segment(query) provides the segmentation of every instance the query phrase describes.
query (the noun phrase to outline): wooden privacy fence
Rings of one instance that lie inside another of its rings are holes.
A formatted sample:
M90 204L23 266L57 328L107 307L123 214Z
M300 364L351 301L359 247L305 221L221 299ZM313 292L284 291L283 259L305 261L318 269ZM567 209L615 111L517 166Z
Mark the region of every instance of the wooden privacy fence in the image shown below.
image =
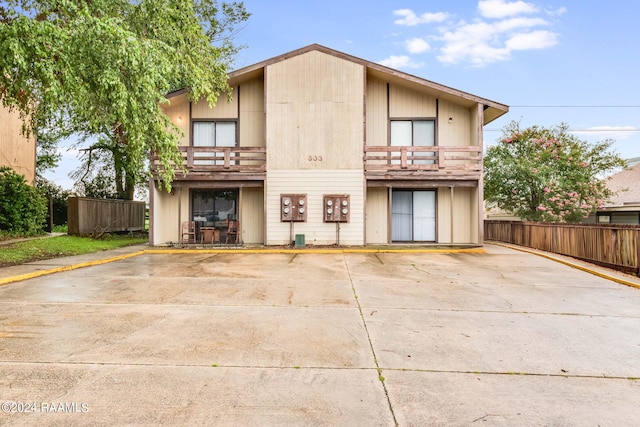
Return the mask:
M509 243L569 256L626 272L640 275L639 255L640 229L639 225L599 224L566 224L484 220L484 233L485 239Z
M101 199L74 197L68 198L68 234L73 235L88 235L93 233L127 231L137 231L144 230L145 224L145 202L110 199Z

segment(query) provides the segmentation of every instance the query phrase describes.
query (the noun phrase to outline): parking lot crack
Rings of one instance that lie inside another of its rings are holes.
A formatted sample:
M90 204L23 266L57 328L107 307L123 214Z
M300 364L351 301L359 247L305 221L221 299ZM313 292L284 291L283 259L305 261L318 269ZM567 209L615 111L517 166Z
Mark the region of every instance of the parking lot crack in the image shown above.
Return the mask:
M382 370L378 361L365 318L354 284L347 260L346 256L343 255L343 257L349 280L350 285L353 293L366 335L378 374L378 377L382 385L388 405L389 409L394 421L395 425L399 425L392 405L387 387L385 383L385 379L382 374Z
M513 305L509 300L502 296L493 289L482 286L481 286L475 282L469 282L468 285L477 289L479 289L485 292L488 292L495 297L502 301L508 306L509 312L513 312Z

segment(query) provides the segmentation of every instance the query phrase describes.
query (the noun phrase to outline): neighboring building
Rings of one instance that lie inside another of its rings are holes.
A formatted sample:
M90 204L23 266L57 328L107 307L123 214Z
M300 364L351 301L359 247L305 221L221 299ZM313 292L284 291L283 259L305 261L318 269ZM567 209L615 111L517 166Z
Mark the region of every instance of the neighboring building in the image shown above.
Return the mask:
M484 211L484 220L505 221L522 221L521 218L511 213L494 206L492 207L487 207L488 205L485 200Z
M627 160L628 167L618 173L611 176L607 181L607 187L616 194L604 207L599 209L586 220L583 222L588 223L617 224L640 224L640 158L635 158Z
M483 126L508 112L507 106L314 44L230 73L228 82L234 91L230 104L223 95L212 110L205 101L189 103L184 90L168 95L170 102L163 110L182 131L181 148L189 173L176 176L171 194L159 190L156 182L150 189L150 243L156 245L180 241L183 221L196 221L199 226L212 226L221 229L223 242L226 220L240 220L239 240L245 244L290 245L296 236L303 236L307 245L350 245L428 242L443 244L483 244L483 203L482 180Z
M27 182L31 185L35 185L36 144L35 137L32 135L28 138L22 134L22 121L18 112L9 110L0 105L0 166L9 166L17 173L25 176Z

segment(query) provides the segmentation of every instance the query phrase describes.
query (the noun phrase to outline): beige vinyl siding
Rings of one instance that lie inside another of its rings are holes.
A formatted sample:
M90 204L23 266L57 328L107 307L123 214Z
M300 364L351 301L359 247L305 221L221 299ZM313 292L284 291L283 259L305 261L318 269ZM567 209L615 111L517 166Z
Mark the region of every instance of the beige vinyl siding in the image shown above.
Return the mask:
M388 243L388 195L389 189L385 187L372 188L367 188L366 207L366 244L384 244Z
M240 206L239 215L241 237L241 241L246 244L264 244L264 188L253 188L247 187L240 190Z
M437 195L437 214L436 218L437 224L437 243L452 243L451 226L451 199L450 188L446 187L438 188Z
M460 187L454 189L453 210L454 225L453 234L453 243L472 243L475 239L472 235L472 228L471 224L475 219L475 211L471 209L474 204L472 199L473 189L465 187Z
M172 195L157 189L155 185L150 188L153 193L151 198L153 205L151 208L153 212L153 223L152 234L150 238L152 245L162 245L171 242L179 242L180 227L178 197L176 194Z
M471 125L470 123L472 114L469 109L451 102L440 100L438 106L439 110L438 125L438 144L445 146L467 146L471 145ZM451 123L448 122L451 117Z
M323 223L323 194L349 194L351 207L350 216L350 223L340 223L340 245L362 245L364 241L364 178L361 170L285 170L271 171L268 176L266 208L267 212L267 245L280 245L289 243L290 229L290 222L280 222L280 194L307 194L307 222L294 223L294 234L304 234L306 243L310 245L327 245L336 243L336 223Z
M451 188L448 187L438 188L437 211L438 243L466 244L473 243L477 243L477 220L476 209L477 188L465 187L455 187L453 190L453 204L451 197ZM454 227L452 232L451 224L453 220Z
M267 158L267 170L362 169L362 159L364 135L363 113L364 109L364 71L362 65L317 51L312 51L269 66L265 70L266 86L266 104L267 112L266 135L268 143Z
M479 196L479 187L474 188L468 188L469 193L470 215L469 224L470 222L470 228L469 243L479 244L482 238L480 234L483 230L483 208L482 197Z
M162 109L172 123L180 129L182 135L179 135L179 144L182 146L189 146L191 128L189 114L189 103L183 99L170 100L171 104L163 104ZM185 94L180 96L186 98Z
M367 80L366 113L366 144L370 146L384 146L388 145L387 130L388 126L387 105L387 83L379 79L368 75Z
M223 93L219 95L216 103L213 108L210 108L208 103L205 99L201 99L197 102L194 102L192 106L192 119L234 119L238 117L238 101L235 93L232 93L232 98L229 102L227 94Z
M390 85L389 94L389 114L390 118L413 118L436 117L436 98L427 94L419 92L397 85Z
M264 85L261 78L244 83L240 87L240 102L239 141L240 146L245 147L265 147L265 126L264 103Z
M17 173L24 176L27 182L31 185L35 184L35 176L36 142L33 133L28 138L22 134L22 121L17 111L10 111L0 105L0 166L6 166L10 167Z

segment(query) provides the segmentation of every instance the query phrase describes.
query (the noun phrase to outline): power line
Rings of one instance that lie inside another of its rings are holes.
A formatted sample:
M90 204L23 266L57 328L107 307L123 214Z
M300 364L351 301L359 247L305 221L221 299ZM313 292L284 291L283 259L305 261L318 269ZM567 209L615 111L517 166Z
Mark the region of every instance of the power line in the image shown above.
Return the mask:
M596 133L607 133L630 132L640 132L640 128L636 128L634 129L569 129L565 132L582 132L587 133L591 132ZM488 129L486 128L482 131L493 132L498 131L502 131L502 129Z
M640 108L640 105L509 105L510 108Z

